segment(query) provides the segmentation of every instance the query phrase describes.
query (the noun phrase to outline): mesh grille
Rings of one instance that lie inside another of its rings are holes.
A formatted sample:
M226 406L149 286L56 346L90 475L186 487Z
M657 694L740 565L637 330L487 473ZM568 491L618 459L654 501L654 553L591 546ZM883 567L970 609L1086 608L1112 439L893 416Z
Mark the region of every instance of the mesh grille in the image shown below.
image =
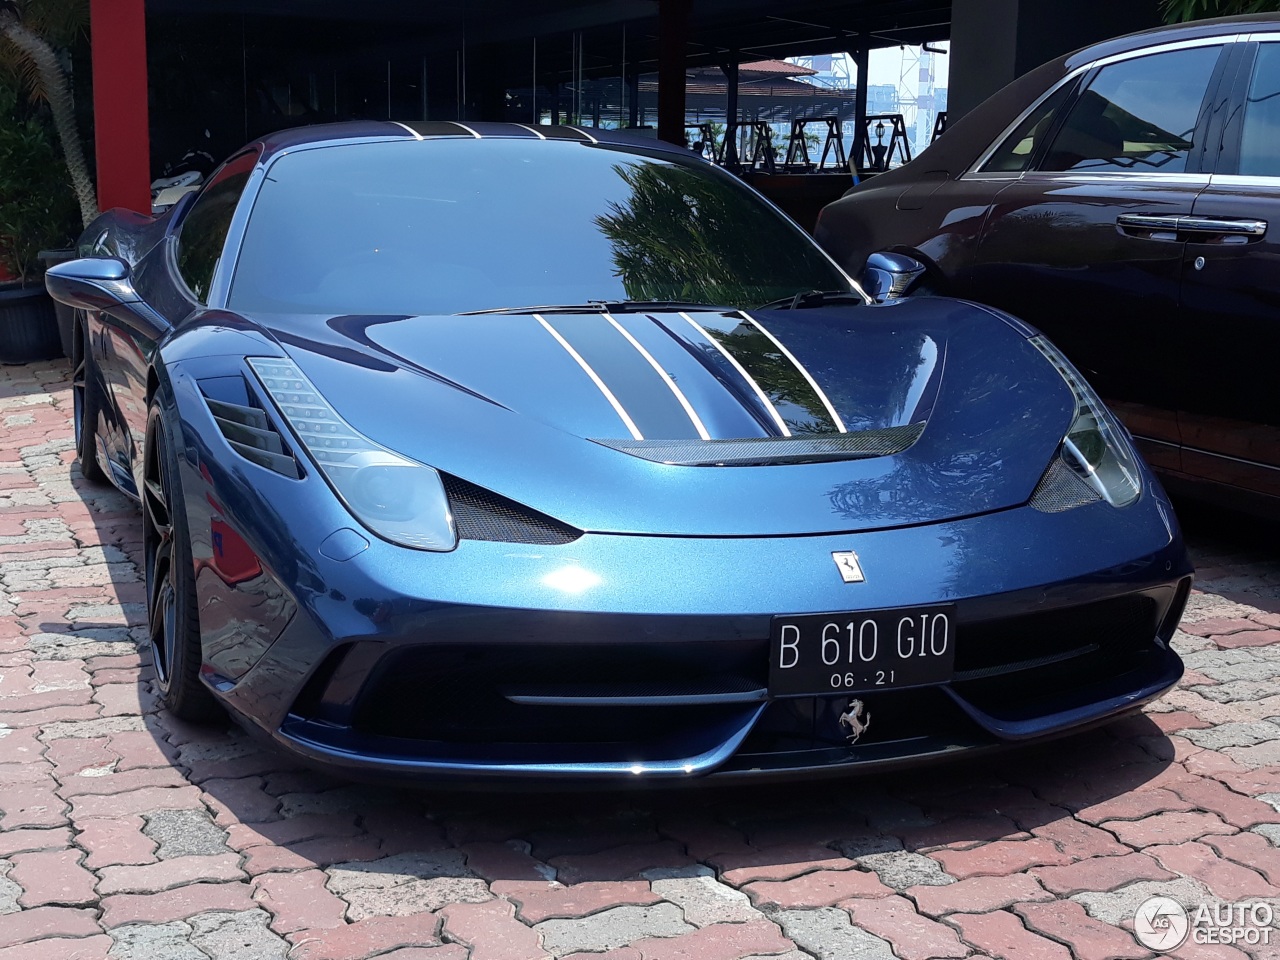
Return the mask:
M697 466L738 466L790 464L861 459L892 455L904 451L917 441L925 428L923 422L899 427L842 434L780 438L769 437L763 438L700 440L631 440L599 439L595 442L650 461L674 465Z
M1060 513L1101 499L1100 495L1082 478L1077 474L1059 457L1055 457L1036 488L1030 501L1030 506L1039 511L1051 514Z
M463 539L473 540L550 545L570 543L583 535L581 531L473 484L443 473L441 477L447 494L459 537Z

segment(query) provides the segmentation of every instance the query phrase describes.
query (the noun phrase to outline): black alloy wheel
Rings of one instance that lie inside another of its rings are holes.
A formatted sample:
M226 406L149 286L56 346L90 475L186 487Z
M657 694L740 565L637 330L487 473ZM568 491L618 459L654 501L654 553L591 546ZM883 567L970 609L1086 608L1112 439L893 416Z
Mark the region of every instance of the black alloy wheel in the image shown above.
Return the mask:
M108 479L97 459L97 423L100 407L100 400L97 384L92 371L92 354L87 323L77 317L72 345L72 386L74 433L75 448L82 476L91 483L105 483Z
M149 633L160 701L170 713L186 721L203 722L219 718L220 708L199 677L202 656L194 574L175 453L158 403L153 402L149 411L144 458L142 501L144 528L144 547Z

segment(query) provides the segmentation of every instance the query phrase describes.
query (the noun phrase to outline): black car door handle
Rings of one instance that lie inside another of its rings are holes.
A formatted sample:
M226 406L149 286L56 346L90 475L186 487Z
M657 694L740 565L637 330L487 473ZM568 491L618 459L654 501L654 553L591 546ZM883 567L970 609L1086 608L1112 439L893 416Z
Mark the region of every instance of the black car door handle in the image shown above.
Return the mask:
M1123 214L1117 218L1117 224L1123 230L1140 234L1149 239L1176 241L1190 234L1237 238L1260 238L1266 234L1269 223L1259 220L1167 215Z

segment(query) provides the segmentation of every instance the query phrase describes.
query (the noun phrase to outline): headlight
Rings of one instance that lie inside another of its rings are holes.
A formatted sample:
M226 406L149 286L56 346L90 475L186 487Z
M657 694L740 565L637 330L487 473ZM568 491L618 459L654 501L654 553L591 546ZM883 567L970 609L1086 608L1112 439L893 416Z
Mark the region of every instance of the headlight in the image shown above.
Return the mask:
M1029 340L1059 372L1071 390L1076 402L1075 418L1062 443L1061 455L1064 462L1083 478L1108 502L1117 507L1125 506L1137 499L1141 491L1140 474L1137 461L1120 425L1079 373L1056 347L1043 337L1037 336Z
M247 361L324 476L355 517L376 534L395 543L420 550L449 551L457 545L457 537L445 492L439 474L432 468L402 456L368 439L344 421L292 361L251 357Z

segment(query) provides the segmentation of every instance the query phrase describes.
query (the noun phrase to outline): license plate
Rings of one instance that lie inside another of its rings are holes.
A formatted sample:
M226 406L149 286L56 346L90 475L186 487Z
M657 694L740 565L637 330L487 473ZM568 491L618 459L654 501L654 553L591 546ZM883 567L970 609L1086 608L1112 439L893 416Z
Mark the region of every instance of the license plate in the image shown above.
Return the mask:
M773 621L770 652L769 694L778 697L807 696L904 688L948 682L953 675L956 634L954 608L950 605L852 613L776 617Z

